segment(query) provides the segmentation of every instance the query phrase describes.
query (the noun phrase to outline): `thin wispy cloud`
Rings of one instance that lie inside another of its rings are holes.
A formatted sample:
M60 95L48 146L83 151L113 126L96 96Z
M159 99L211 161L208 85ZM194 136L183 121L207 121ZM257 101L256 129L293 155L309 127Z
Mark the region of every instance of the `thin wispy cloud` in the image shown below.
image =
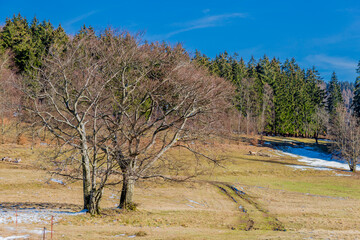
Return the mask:
M205 14L210 12L210 9L205 9L201 11L204 13Z
M347 41L356 40L360 39L360 35L358 32L352 31L344 31L344 32L337 34L329 36L322 38L311 39L309 43L315 46L320 46L336 44L342 43Z
M213 27L222 26L229 22L233 19L240 18L246 18L246 14L242 13L229 13L231 14L226 14L209 16L194 20L186 22L172 24L175 26L182 27L179 29L171 32L165 35L166 38L168 38L181 33L191 31L197 29L201 29Z
M305 58L305 59L308 63L328 69L337 69L350 70L355 71L357 65L357 61L347 58L343 57L339 57L329 56L323 54L320 54L316 55L310 55Z
M341 31L335 34L327 36L320 38L315 38L310 40L310 44L312 44L316 46L320 46L327 45L343 43L346 41L359 40L360 38L360 34L359 30L360 26L360 19L356 19L347 26Z
M69 27L74 24L83 20L98 12L94 10L89 12L76 17L64 23L64 25L65 27Z
M315 55L309 55L299 62L301 65L309 67L314 66L321 72L321 75L325 81L330 80L332 73L335 71L340 81L347 81L352 82L356 78L356 74L355 70L357 67L357 61L348 57L331 56L324 54L317 54Z

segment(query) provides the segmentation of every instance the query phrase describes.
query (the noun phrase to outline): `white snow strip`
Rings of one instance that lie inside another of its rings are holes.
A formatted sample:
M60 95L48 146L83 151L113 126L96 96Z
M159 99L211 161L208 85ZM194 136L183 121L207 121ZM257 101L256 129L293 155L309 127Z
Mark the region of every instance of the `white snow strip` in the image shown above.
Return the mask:
M303 156L290 153L282 152L284 154L293 157L298 158L298 161L301 162L307 163L309 166L318 167L329 167L336 168L347 169L348 171L349 167L348 164L338 162L329 160L325 160L316 158L305 157Z
M83 210L79 212L74 212L56 211L46 210L26 209L21 209L16 211L14 210L0 210L0 224L4 224L15 223L17 220L17 223L48 223L51 221L52 215L54 218L54 222L56 222L61 219L62 215L74 215L83 214L88 212Z
M64 185L66 184L62 181L62 180L51 178L50 181Z
M302 170L307 170L311 169L316 170L325 170L329 171L334 170L329 168L323 167L314 167L310 166L296 165L285 165L287 166L295 169Z
M275 150L276 155L281 156L286 156L283 154L284 153L278 150Z
M187 199L189 202L194 203L201 206L205 206L204 205L193 200L189 199Z
M336 176L353 176L348 174L343 174L335 173Z
M330 142L335 142L333 140L327 139L318 139L319 141Z
M23 235L21 236L16 236L2 237L0 235L0 240L4 240L19 239L29 239L29 235Z
M35 230L30 230L27 232L39 235L42 235L44 233L44 229L39 229ZM46 234L51 233L51 231L46 230L45 232Z
M115 237L119 237L127 235L125 234L119 234L117 235L113 236Z

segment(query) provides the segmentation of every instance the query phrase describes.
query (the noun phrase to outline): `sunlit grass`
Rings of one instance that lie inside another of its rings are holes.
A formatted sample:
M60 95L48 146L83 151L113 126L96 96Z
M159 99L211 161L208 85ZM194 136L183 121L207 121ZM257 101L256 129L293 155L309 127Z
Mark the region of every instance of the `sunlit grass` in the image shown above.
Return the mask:
M185 182L171 182L155 179L148 181L139 181L135 188L135 202L139 204L136 212L124 212L115 209L119 201L120 185L105 189L101 205L104 215L95 217L85 215L64 217L56 226L57 236L61 239L113 239L115 235L123 234L127 237L143 230L146 234L142 239L252 239L277 237L291 239L301 230L305 238L310 236L324 238L328 236L326 231L314 236L313 229L325 229L329 231L356 229L360 226L359 219L360 207L360 187L358 175L346 176L336 176L334 171L296 170L285 165L300 164L295 158L276 155L270 147L252 146L249 140L242 137L243 142L236 140L211 140L207 146L200 146L207 154L222 160L219 167L202 159L196 159L191 153L177 149L169 152L168 157L176 160L176 164L169 168L160 170L167 174L175 174L180 177L195 173L194 168L202 174ZM0 163L0 202L46 202L76 204L82 206L81 183L68 181L63 185L49 181L51 177L47 171L43 170L49 164L44 156L49 155L53 149L47 146L38 144L33 147L29 144L20 145L14 144L2 144L0 148L0 156L23 159L21 164ZM244 202L236 203L210 183L214 182L225 182L238 187L243 187L245 192L265 210L270 212L268 217L258 213ZM248 208L251 218L259 225L259 230L244 231L247 219L238 209L240 203ZM288 231L284 232L274 232L266 225L272 216L277 217ZM248 151L260 151L270 153L272 157L249 156ZM283 141L285 138L274 138L266 137L265 141ZM165 162L167 167L170 162Z

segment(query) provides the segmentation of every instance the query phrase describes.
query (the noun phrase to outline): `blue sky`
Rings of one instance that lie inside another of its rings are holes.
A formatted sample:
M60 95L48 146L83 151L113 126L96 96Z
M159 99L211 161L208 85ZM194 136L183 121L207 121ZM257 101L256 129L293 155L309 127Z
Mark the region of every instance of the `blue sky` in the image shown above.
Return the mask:
M333 70L337 72L340 81L354 81L356 77L355 69L360 58L360 0L305 0L299 1L271 0L244 0L198 1L194 0L172 1L141 0L135 1L67 1L19 1L0 0L0 24L3 24L6 18L19 13L31 20L35 15L39 20L48 19L55 25L61 24L68 33L73 34L77 32L83 24L90 25L100 30L109 26L126 29L133 32L144 31L146 40L163 40L170 43L181 42L189 52L193 52L197 49L211 57L225 50L232 54L236 52L247 61L254 55L257 59L265 54L271 57L276 56L282 61L294 57L302 67L316 66L325 80L329 80Z

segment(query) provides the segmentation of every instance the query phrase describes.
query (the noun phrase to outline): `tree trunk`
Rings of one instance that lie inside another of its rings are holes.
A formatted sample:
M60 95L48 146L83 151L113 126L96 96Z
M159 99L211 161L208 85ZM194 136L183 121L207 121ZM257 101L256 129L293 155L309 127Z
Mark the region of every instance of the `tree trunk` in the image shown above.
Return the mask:
M247 131L246 129L247 135L249 135L249 123L250 125L249 121L250 122L249 118L249 114L247 114L246 119L246 127Z
M119 208L124 209L131 209L133 205L133 194L134 190L135 180L127 175L128 174L123 174L123 183L120 201Z
M240 112L239 111L239 116L238 129L238 134L242 133L241 132L241 122L242 116Z
M93 215L100 214L100 209L99 204L102 197L103 190L96 190L95 192L94 190L90 196L89 201L89 207L88 209L90 214Z
M349 164L350 170L350 171L355 173L356 171L356 163L351 163L353 164Z
M91 182L90 171L89 160L86 156L82 156L82 161L83 179L83 197L84 203L83 208L89 210L90 208L91 198Z
M87 144L86 133L84 124L81 124L80 127L79 131L81 138L81 152L82 160L83 180L83 187L84 207L84 211L85 209L89 210L92 199L91 190L91 177L90 160L88 154L88 148Z

